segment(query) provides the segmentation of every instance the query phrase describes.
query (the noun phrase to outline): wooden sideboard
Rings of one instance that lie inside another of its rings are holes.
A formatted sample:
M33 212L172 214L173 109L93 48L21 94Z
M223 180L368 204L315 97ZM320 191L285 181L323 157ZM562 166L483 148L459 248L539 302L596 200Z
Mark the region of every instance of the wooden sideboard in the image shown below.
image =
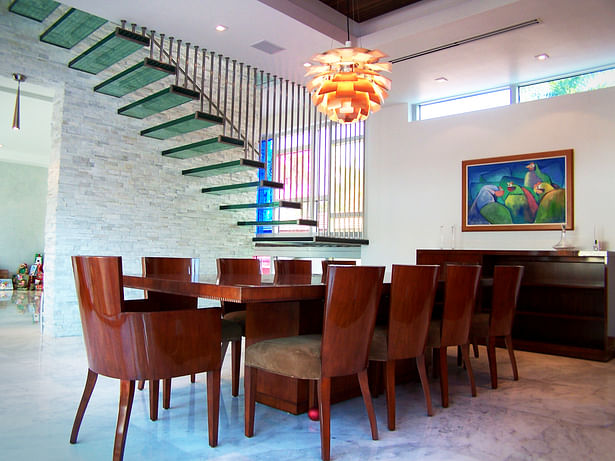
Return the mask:
M487 279L492 278L494 265L523 265L525 268L512 335L516 349L588 359L606 361L615 356L615 252L507 250L443 250L417 249L417 264L438 264L444 267L447 263L482 264L482 278ZM489 283L485 283L482 299L486 305L491 296ZM441 269L440 274L444 277L445 271Z

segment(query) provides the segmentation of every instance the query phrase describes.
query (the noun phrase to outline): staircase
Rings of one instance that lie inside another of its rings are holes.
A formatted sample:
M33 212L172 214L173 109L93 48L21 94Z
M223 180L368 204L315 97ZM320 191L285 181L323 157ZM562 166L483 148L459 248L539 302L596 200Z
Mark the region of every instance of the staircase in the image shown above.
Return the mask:
M148 94L117 109L118 115L144 120L151 116L192 103L200 103L200 109L171 120L145 127L139 135L159 140L177 140L177 146L161 151L161 155L180 160L205 157L211 154L231 150L235 159L181 170L181 175L198 178L223 177L224 184L201 188L202 193L223 196L232 196L245 191L283 190L284 184L272 181L260 152L260 131L265 115L256 110L257 100L257 85L263 83L263 72L246 66L245 76L243 62L239 66L239 94L235 95L237 72L236 60L229 62L230 58L202 49L199 58L198 45L192 48L188 42L182 51L181 40L170 37L165 48L165 36L143 28L137 32L135 23L128 30L123 20L121 25L69 61L68 66L74 70L97 75L140 50L149 50L149 55L96 85L93 91L118 99L143 89L148 90L153 83L175 79L161 90L150 90ZM41 22L63 9L67 10L39 36L42 42L70 50L105 25L107 20L73 8L68 8L52 0L15 0L8 6L11 12ZM270 200L266 202L234 203L219 205L221 211L301 209L301 203L284 200ZM316 221L308 219L264 220L258 219L251 221L237 221L237 226L281 226L285 225L317 227ZM216 126L223 132L215 136L187 143L181 138ZM261 179L255 181L233 182L234 174L243 172Z

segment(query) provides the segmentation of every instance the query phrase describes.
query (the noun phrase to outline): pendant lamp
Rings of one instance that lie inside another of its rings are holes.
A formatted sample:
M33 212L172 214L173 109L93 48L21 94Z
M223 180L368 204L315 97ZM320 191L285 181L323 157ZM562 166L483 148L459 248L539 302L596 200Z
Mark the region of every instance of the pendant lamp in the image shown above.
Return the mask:
M26 76L18 73L14 73L13 76L18 83L14 113L12 128L15 130L20 130L20 86L22 82L26 80Z

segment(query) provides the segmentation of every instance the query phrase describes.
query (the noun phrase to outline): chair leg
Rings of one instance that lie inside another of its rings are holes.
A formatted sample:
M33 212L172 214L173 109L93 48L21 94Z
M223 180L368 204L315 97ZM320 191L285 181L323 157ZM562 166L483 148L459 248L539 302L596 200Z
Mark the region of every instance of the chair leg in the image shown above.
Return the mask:
M159 380L149 380L149 389L150 411L150 421L156 421L158 417L159 388Z
M422 355L416 357L416 361L419 374L423 390L426 403L428 417L433 415L432 404L429 385L427 372L425 362L425 358L423 353Z
M495 337L492 336L487 338L487 348L489 367L490 370L491 386L493 389L497 389L498 384L497 367L496 355L495 344Z
M190 381L191 383L195 383L196 381L196 373L195 375L194 373L190 375Z
M252 367L244 366L244 432L246 437L252 437L254 434L255 400L256 386L256 369Z
M145 381L146 380L138 380L138 384L137 386L138 390L142 391L144 389Z
M477 341L475 338L472 340L472 344L474 356L475 358L479 358L479 350Z
M317 392L317 381L313 380L309 380L308 383L308 408L311 409L317 408L318 404Z
M319 403L320 426L321 438L321 457L323 461L330 461L330 404L331 382L331 378L326 378L322 377L319 381L318 385Z
M170 408L171 386L171 379L169 378L163 380L163 407L164 409L168 409Z
M372 434L372 440L378 440L378 435L377 422L369 388L367 369L365 369L358 373L358 377L361 390L368 415L369 420Z
M232 396L237 397L239 392L240 371L241 351L241 346L242 344L241 340L237 340L231 342L232 356Z
M457 366L460 367L462 366L462 360L461 347L459 346L457 346Z
M475 382L473 374L469 357L469 343L461 345L464 362L466 366L467 372L470 380L471 390L471 394L474 398L477 394Z
M516 382L519 379L517 365L514 353L514 350L511 335L507 335L506 337L505 335L505 341L508 351L512 367L513 373L513 378Z
M207 371L207 394L208 422L209 444L212 447L216 447L218 443L219 406L220 402L220 370Z
M120 380L120 394L118 416L113 455L113 461L122 461L123 457L127 433L135 389L135 380Z
M441 401L443 408L447 408L449 404L448 393L448 380L447 357L447 347L443 346L439 348L439 352L438 357L440 368L440 381L441 397Z
M396 364L395 360L388 360L385 365L385 371L386 375L385 380L385 388L387 412L387 424L389 430L394 431L395 429L396 409L395 386L395 372Z
M77 440L78 434L82 420L97 380L98 374L89 369L86 380L85 387L83 393L75 418L70 438L70 443L75 444Z

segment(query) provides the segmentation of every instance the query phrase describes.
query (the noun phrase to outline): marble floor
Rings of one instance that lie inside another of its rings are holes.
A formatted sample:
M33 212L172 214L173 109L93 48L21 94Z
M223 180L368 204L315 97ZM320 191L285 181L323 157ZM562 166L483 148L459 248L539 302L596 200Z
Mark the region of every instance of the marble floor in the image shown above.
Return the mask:
M398 430L391 432L386 429L386 409L383 395L374 400L381 440L372 441L362 400L356 399L334 406L332 412L332 460L615 460L615 361L603 363L517 352L521 381L513 382L506 354L499 350L500 388L490 390L486 355L481 347L481 358L473 360L479 396L471 398L465 373L454 366L454 355L449 356L451 406L441 409L437 380L431 383L435 415L426 417L422 394L418 384L398 385ZM111 459L119 386L116 380L100 377L84 419L77 444L71 446L68 441L76 408L82 392L87 366L82 340L78 338L42 338L36 312L3 297L0 309L0 460L94 461ZM230 460L247 461L320 459L319 426L305 415L295 416L257 404L254 438L248 439L243 436L243 389L237 398L231 398L229 359L223 368L219 447L209 448L207 438L205 378L200 374L194 386L186 378L174 379L170 411L160 409L160 419L154 423L148 419L147 392L136 392L125 451L125 460Z

